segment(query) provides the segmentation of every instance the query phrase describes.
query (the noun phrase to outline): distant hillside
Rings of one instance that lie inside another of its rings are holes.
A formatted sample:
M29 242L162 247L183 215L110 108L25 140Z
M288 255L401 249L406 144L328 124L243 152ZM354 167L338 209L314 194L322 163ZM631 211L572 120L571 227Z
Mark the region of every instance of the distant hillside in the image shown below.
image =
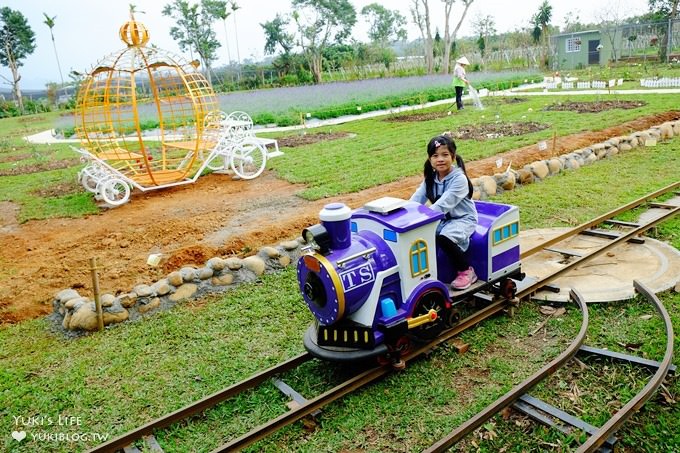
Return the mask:
M26 99L37 100L47 98L47 89L25 89L21 88L22 97ZM3 96L5 100L13 100L13 93L11 88L4 87L0 87L0 98ZM70 97L73 93L73 87L66 87L66 94L63 89L59 89L59 93L60 99L64 94Z
M22 96L33 98L38 98L46 96L47 90L45 89L35 90L37 89L25 89L21 89ZM13 94L12 88L0 87L0 95L3 95L7 99L12 99Z

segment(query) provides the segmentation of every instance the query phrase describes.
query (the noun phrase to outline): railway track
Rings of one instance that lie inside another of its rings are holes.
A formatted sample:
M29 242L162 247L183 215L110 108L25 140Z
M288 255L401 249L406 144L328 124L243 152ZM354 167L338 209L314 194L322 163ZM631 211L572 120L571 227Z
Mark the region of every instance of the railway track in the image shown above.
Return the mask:
M526 279L518 284L516 299L522 299L528 297L562 275L626 241L634 240L647 230L679 213L680 206L649 202L680 187L678 182L634 201L572 229L561 235L522 253L521 257L525 258L578 234L596 235L611 239L606 244L586 255L578 257L560 269L538 280ZM130 453L140 451L132 445L137 440L146 439L147 444L161 451L153 437L153 432L198 414L224 401L311 360L312 355L304 353L252 376L242 381L89 450L91 452L107 452L123 450ZM284 414L217 448L215 452L239 450L317 411L321 408L351 392L381 378L392 371L391 366L378 366L359 373L333 388L312 399L298 401L298 405ZM578 293L572 290L571 297L583 312L583 324L576 339L563 353L528 379L447 436L433 445L428 451L443 451L474 430L496 413L519 399L530 388L555 371L572 357L582 345L588 318L587 307ZM664 320L669 341L666 356L652 380L643 390L648 392L638 398L637 396L607 423L588 439L580 451L592 451L600 446L635 410L639 409L660 384L670 365L673 335L669 317L656 297L636 281L636 289L653 302ZM464 319L431 342L416 348L403 357L404 362L408 362L494 315L513 306L511 300L497 298L490 301L489 305ZM646 204L651 207L660 208L665 211L649 222L642 224L616 221L613 217ZM617 232L596 229L603 225L615 226L621 230Z
M466 436L481 426L492 417L505 408L510 406L537 384L552 374L569 361L582 347L588 327L588 312L585 303L577 292L571 291L571 298L577 303L583 314L582 324L576 339L555 359L463 424L428 448L425 452L432 453L445 451ZM656 372L642 390L600 428L591 433L586 442L578 448L577 453L594 452L603 445L613 433L617 431L652 395L661 385L670 368L673 354L673 328L670 317L662 303L652 292L639 282L634 282L636 290L652 303L663 320L667 340L663 361L659 364Z
M151 436L155 430L164 428L198 414L236 395L252 388L277 375L293 369L312 359L311 355L304 353L292 358L287 361L256 374L238 383L196 402L117 437L88 451L92 453L99 453L123 450L131 453L138 450L131 446L137 440L146 438L148 444L154 445L155 441ZM256 428L236 439L219 447L213 451L231 451L243 448L290 424L303 418L322 407L363 386L393 371L390 366L377 366L354 376L337 386L313 399L307 401L277 418ZM414 350L403 357L404 362L410 361L440 344L445 342L503 310L509 305L509 301L499 300L464 319L430 343Z

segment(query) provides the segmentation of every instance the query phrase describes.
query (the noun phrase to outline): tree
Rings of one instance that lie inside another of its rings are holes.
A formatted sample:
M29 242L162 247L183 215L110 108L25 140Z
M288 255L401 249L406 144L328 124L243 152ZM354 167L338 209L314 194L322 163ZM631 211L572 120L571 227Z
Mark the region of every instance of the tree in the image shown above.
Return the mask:
M17 101L20 113L24 115L24 107L19 84L21 77L19 73L19 68L23 65L22 60L34 52L36 47L35 42L35 35L28 23L26 19L21 12L13 10L8 7L2 7L0 11L0 63L4 66L9 68L12 74L12 80L3 77L12 87L14 96Z
M225 34L225 41L227 52L228 59L228 63L231 64L231 58L229 48L228 40L227 23L227 19L231 14L231 6L225 1L208 1L205 5L209 12L212 16L223 21L223 23Z
M548 66L549 26L552 16L552 7L548 2L548 0L544 0L540 6L538 11L533 18L533 23L534 27L532 33L535 41L537 42L541 40L544 51L543 60L543 66Z
M435 34L433 40L433 55L435 59L437 59L443 56L444 52L443 46L444 47L443 41L439 32L438 28L435 29Z
M56 16L51 17L44 13L43 14L45 18L43 23L49 27L54 51L59 73L62 88L65 89L65 85L59 59L55 41L53 30L55 23Z
M289 24L289 19L284 16L277 14L275 18L272 20L259 25L263 28L265 35L265 40L264 53L267 55L275 54L277 47L281 47L284 55L289 55L295 44L295 36L291 33L287 32L286 29Z
M352 29L356 22L356 11L351 3L347 0L292 0L293 11L292 16L297 28L297 36L298 42L308 62L315 83L320 83L322 79L323 50L332 43L342 43L350 34Z
M564 22L564 27L561 33L573 33L590 29L595 27L590 27L586 24L582 23L578 14L570 11L566 13L563 20Z
M669 35L671 31L673 20L677 18L680 0L648 0L650 11L659 19L663 19L668 20L668 29L663 33L661 42L659 46L659 56L661 61L668 61L668 51Z
M474 0L459 0L464 4L464 9L458 22L453 32L450 32L449 22L453 5L456 0L442 0L445 7L445 16L444 41L445 49L443 65L442 67L443 73L449 73L450 50L452 42L455 41L458 32L464 20L470 6Z
M618 61L619 41L617 34L618 29L626 22L627 13L625 11L625 5L618 1L612 1L605 5L595 14L595 18L599 21L599 26L602 31L602 34L608 39L611 49L612 54L611 55L613 61Z
M414 24L417 25L421 33L421 37L423 41L424 55L428 74L432 74L434 70L434 50L433 39L431 29L429 4L428 0L412 0L412 5L410 9Z
M651 12L655 14L658 18L663 19L674 19L678 17L678 12L680 0L648 0L649 7Z
M478 36L477 43L481 53L482 57L484 57L486 48L488 50L488 42L490 37L496 33L494 18L489 15L485 16L477 15L473 23L473 29Z
M404 27L406 23L405 17L396 10L389 10L377 3L372 3L362 8L361 13L370 24L368 35L372 42L377 43L385 47L388 42L395 40L405 40L407 37L407 33Z
M236 28L237 23L235 13L240 8L233 0L231 3L231 11L233 15L234 26L236 46L238 69L239 78L240 80L241 68L240 49L239 45L238 36L238 32Z
M282 48L282 54L271 63L279 73L279 76L286 75L300 69L295 66L299 64L299 58L294 58L300 56L292 54L292 51L295 46L295 35L286 31L289 24L289 18L278 13L273 20L260 24L264 31L265 35L265 42L264 51L265 55L272 55L276 53L278 47Z
M220 46L211 23L218 18L214 13L220 8L226 8L226 2L218 0L201 0L200 4L190 5L187 0L175 0L170 4L166 5L162 11L163 15L171 17L176 20L177 25L170 28L170 36L176 40L182 50L198 53L204 67L207 79L211 82L212 63L216 58L216 51Z

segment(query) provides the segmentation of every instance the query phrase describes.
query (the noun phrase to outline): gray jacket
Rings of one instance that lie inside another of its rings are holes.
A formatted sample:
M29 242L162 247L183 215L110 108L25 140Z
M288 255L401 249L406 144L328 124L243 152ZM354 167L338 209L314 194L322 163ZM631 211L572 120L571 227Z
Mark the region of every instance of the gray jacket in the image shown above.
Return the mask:
M437 174L434 180L434 197L439 197L435 203L430 206L432 209L439 210L448 216L440 222L436 232L447 237L457 244L464 251L468 249L470 237L474 231L477 223L477 212L473 201L467 197L469 188L466 177L461 168L454 166L453 171L440 181ZM427 203L425 181L423 181L409 200L423 204Z

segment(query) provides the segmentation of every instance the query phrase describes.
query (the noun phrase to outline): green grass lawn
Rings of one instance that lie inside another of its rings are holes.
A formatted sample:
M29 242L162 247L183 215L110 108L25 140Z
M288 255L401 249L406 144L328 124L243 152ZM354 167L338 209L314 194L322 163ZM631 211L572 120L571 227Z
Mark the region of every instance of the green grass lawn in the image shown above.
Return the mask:
M293 267L225 294L190 303L136 322L116 326L101 333L69 341L51 330L49 320L38 319L0 328L0 431L6 433L0 444L8 452L79 451L97 444L94 440L53 442L32 438L51 433L117 435L183 406L303 351L301 336L312 319L299 294ZM485 322L460 336L472 346L465 355L457 355L452 347L444 346L400 372L350 395L324 409L317 429L311 432L296 424L253 446L249 451L421 451L553 358L576 335L581 318L571 306L565 316L548 322L545 336L527 336L544 318L534 303L523 303L514 319L502 316ZM524 229L564 225L564 218L582 222L679 179L680 143L678 139L647 148L637 149L496 197L496 201L519 205ZM282 173L298 174L317 192L345 192L418 173L427 138L443 129L443 122L377 125L374 119L341 126L357 135L353 142L309 146L305 151L321 161L316 173L298 160L294 171L291 159L304 150L288 150L285 158L271 162ZM269 383L222 404L199 417L156 434L166 452L207 451L286 410L284 397ZM535 394L564 403L592 424L602 423L608 412L640 389L646 375L609 363L606 370L584 359L585 371L574 363L537 389ZM592 307L593 320L586 344L620 350L620 344L639 344L639 354L659 361L663 351L657 320L640 317L654 310L636 301ZM516 418L497 418L457 448L461 451L569 451L572 438ZM680 410L658 394L619 434L622 444L631 451L676 451L680 449ZM344 372L336 365L313 361L283 379L309 398L337 384ZM680 248L680 217L655 230L657 237ZM578 130L595 123L559 115L546 119L566 131ZM670 292L660 295L676 326L680 325L680 294ZM488 144L462 143L461 148L469 160L493 153ZM323 178L348 172L361 176L358 184L325 183ZM672 108L670 99L644 97L655 112ZM523 103L502 111L505 118L521 116L530 104ZM48 425L61 416L78 417L78 425ZM665 388L677 399L680 385L675 377L669 377ZM333 169L326 168L332 157L353 154ZM28 436L19 444L8 435L15 430L25 430ZM467 111L471 123L494 111ZM602 124L616 124L610 117L620 114L610 112L597 118ZM526 145L539 137L516 139ZM642 112L625 111L629 120ZM495 144L505 150L519 145Z
M433 107L424 111L442 111L441 119L410 122L386 122L384 117L348 123L319 129L325 131L344 131L355 135L346 138L293 148L284 148L285 155L272 160L268 165L281 177L292 182L305 184L307 188L300 193L304 198L315 199L356 191L419 174L426 156L425 147L430 138L444 131L454 131L459 127L488 122L536 122L548 125L548 129L528 134L482 141L468 140L456 140L459 152L466 161L472 161L553 138L554 133L560 136L591 130L600 130L646 115L676 109L678 96L658 95L625 96L626 100L640 100L646 102L645 106L632 110L616 109L582 115L575 112L545 111L545 107L571 98L548 96L527 97L525 102L506 104L504 98L484 99L486 110L469 108L452 115L446 115L447 106ZM596 101L605 99L625 99L619 96L591 96L577 96L577 101ZM300 165L300 162L311 162L311 165ZM297 131L290 134L304 133Z
M445 115L451 107L444 105L418 112L439 111L443 113L440 119L412 122L386 122L384 117L347 123L336 126L320 128L312 131L343 131L353 134L346 138L293 148L284 148L284 155L270 161L267 166L283 179L307 186L299 195L310 200L356 191L397 180L420 173L425 154L425 145L431 137L444 131L454 131L459 127L488 122L525 122L530 121L546 124L548 128L531 134L480 141L470 140L457 140L459 151L467 162L553 138L554 133L559 136L591 130L599 130L646 115L677 109L677 95L595 96L574 96L577 101L592 101L622 99L645 101L646 105L632 110L614 109L599 113L581 114L574 112L544 111L545 107L571 98L560 96L543 96L527 97L525 102L507 104L504 98L484 98L485 110L468 109L451 115ZM74 181L81 164L73 163L72 167L26 174L1 176L0 201L12 201L20 206L19 221L57 217L78 217L94 213L100 209L95 204L92 195L81 188L66 195L45 196L36 193L36 189L55 187ZM62 160L72 160L78 157L66 144L52 145L27 144L21 137L49 128L58 116L57 112L20 118L3 119L0 123L0 171L21 167L47 164ZM298 134L306 131L296 131L284 134L266 134L275 137ZM311 165L299 165L308 161Z

